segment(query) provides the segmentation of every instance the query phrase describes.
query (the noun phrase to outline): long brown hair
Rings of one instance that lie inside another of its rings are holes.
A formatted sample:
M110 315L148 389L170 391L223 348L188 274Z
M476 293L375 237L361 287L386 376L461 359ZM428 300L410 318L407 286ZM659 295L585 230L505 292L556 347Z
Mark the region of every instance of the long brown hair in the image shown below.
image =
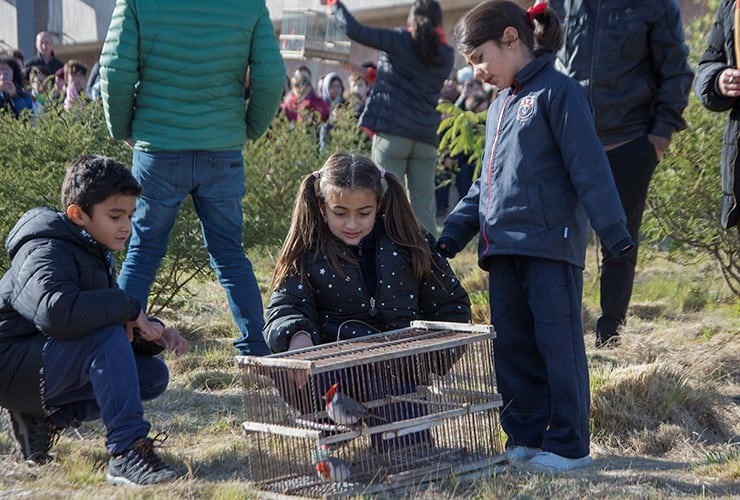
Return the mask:
M357 154L335 153L327 159L321 169L305 177L300 185L292 216L292 223L279 254L273 275L271 287L275 291L289 276L300 275L305 282L304 258L308 253L324 254L334 271L343 276L341 262L357 265L353 258L343 251L343 243L332 234L323 218L320 205L330 193L342 190L368 189L376 195L378 202L377 223L382 221L386 232L393 242L409 251L415 276L420 280L431 271L432 259L430 249L421 226L415 216L408 200L405 189L396 176L379 168L368 158Z
M563 31L556 13L551 7L535 8L526 11L516 3L506 0L489 0L479 4L464 15L456 24L454 34L457 41L457 49L462 54L468 54L487 41L493 41L500 44L505 29L510 26L516 29L524 45L532 51L546 50L556 52L563 45Z

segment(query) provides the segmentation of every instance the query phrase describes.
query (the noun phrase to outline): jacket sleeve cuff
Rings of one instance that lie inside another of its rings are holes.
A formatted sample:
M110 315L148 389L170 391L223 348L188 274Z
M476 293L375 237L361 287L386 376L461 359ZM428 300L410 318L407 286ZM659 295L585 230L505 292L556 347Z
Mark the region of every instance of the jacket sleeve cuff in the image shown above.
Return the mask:
M628 249L622 252L622 249L629 244L634 247L634 243L624 223L622 222L617 222L608 226L598 233L604 244L604 246L614 253L616 255L621 255L630 250Z
M267 342L271 350L276 353L287 351L292 337L299 331L304 331L309 334L315 346L321 343L318 333L313 326L306 319L298 319L287 324L284 323L280 326L278 331L274 331L267 335Z

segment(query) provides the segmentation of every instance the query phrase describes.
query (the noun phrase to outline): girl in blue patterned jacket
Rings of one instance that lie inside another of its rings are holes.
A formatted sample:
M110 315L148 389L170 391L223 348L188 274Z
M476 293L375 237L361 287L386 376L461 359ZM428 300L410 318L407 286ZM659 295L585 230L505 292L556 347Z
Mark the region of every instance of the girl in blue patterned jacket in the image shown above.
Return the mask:
M589 465L589 383L581 317L582 282L588 222L617 255L633 249L606 155L597 137L586 94L577 82L554 69L554 52L562 43L562 31L555 12L543 3L527 11L510 1L488 0L469 11L456 25L458 48L479 78L503 90L489 107L486 129L486 147L481 174L469 191L448 216L438 247L450 258L478 233L479 237L479 265L489 272L491 318L498 334L494 346L498 387L503 398L502 425L507 435L507 455L510 461L527 462L533 467L557 472Z

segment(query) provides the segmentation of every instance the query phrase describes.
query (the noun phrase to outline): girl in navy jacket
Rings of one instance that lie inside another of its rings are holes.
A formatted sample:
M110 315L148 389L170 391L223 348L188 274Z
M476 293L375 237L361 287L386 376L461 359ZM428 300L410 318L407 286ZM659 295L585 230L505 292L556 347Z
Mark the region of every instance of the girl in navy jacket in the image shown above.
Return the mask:
M503 398L502 425L507 435L507 455L510 461L528 462L532 467L561 471L589 465L589 382L581 318L582 278L589 218L598 235L619 255L633 248L606 156L595 131L591 111L584 91L576 81L553 69L554 53L562 43L562 31L555 12L543 3L527 11L510 1L488 0L469 11L455 26L459 49L478 77L503 90L489 107L486 129L486 148L480 177L447 218L438 247L450 258L478 233L480 267L489 271L491 318L498 334L494 346L497 385Z

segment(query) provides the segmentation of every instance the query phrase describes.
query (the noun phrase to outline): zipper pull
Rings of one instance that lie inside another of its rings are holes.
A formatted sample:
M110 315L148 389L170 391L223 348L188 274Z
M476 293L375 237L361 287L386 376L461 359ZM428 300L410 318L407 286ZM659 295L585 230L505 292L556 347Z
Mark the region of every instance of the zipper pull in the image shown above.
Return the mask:
M376 316L378 312L376 308L375 309L376 302L373 296L369 299L370 305L369 315L372 317Z

